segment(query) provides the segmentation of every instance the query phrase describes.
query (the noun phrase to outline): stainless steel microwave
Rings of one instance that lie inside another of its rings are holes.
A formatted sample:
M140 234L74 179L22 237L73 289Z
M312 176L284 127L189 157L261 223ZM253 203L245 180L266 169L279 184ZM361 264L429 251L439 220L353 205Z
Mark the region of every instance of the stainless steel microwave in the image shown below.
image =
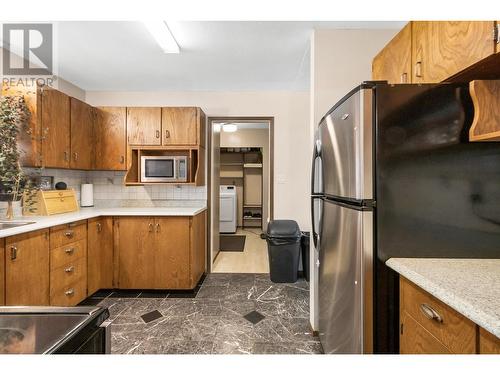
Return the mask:
M187 182L188 164L188 156L141 156L141 182Z

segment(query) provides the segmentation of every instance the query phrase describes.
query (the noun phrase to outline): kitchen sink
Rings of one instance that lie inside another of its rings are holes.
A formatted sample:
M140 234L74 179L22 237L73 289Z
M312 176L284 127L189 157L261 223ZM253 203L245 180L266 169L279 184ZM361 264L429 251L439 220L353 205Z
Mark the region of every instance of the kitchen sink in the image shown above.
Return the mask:
M35 223L36 222L18 221L0 221L0 230L5 229L15 228L17 227Z

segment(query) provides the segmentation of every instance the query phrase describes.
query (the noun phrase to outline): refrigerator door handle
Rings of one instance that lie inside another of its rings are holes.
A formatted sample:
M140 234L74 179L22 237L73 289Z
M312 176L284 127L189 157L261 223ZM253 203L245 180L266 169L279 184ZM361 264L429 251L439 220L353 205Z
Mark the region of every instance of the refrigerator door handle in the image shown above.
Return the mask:
M312 231L312 237L315 248L320 252L320 245L321 233L317 232L316 223L317 221L318 225L318 229L321 230L322 224L322 211L323 201L322 197L313 195L311 198L311 209ZM315 204L319 199L320 204L318 208L318 212L316 213Z
M315 141L313 149L312 165L311 180L311 193L312 195L320 193L315 191L316 173L316 162L318 158L321 160L321 142L319 138L318 138L319 132L316 133L318 134L315 138ZM320 179L317 181L322 181L322 177L321 174L319 175ZM321 167L320 169L319 173L321 173Z

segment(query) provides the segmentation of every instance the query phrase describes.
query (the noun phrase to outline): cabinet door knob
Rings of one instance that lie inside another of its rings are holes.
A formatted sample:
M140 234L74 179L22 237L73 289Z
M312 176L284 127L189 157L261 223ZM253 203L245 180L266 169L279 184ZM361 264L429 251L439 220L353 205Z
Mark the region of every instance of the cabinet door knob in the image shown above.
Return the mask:
M402 73L401 76L400 83L407 83L408 81L408 75L405 71L405 73Z
M68 296L74 295L74 289L72 288L70 289L66 291L65 290L65 295Z
M72 231L66 231L64 235L68 238L72 238L74 236L74 232Z
M148 225L149 229L149 232L153 232L153 225L154 224L150 223Z
M415 65L415 73L416 77L421 78L422 78L422 63L421 61L417 61Z
M170 138L170 134L169 130L166 130L165 132L165 136L166 138Z
M124 156L122 156L124 155L120 156L120 164L123 164L125 160Z
M71 273L74 272L74 266L71 266L66 268L65 269L64 271L67 273Z
M68 161L68 152L66 151L64 151L64 161Z
M97 223L97 231L99 234L102 230L102 225L101 223Z
M75 249L73 248L67 248L69 249L65 249L65 253L69 255L73 254Z
M11 252L10 256L11 260L15 260L17 257L17 246L13 245L12 247L11 245Z
M160 233L159 232L161 231L161 227L159 223L157 223L156 226L156 232Z
M78 159L78 154L79 153L75 152L74 151L73 156L74 161L77 161Z
M432 307L427 304L424 303L420 305L420 309L421 311L426 317L427 318L431 320L434 320L440 323L443 323L443 319L442 318Z
M156 138L159 138L160 136L160 131L158 130L156 130Z

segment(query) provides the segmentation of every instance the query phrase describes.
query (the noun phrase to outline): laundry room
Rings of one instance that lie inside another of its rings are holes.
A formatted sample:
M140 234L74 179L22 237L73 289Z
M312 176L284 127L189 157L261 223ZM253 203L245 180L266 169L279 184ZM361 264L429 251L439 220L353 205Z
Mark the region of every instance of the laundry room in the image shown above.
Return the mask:
M218 214L219 230L213 232L218 238L219 245L214 248L213 261L213 272L265 273L269 271L267 248L264 234L266 230L272 207L270 199L270 188L269 184L271 170L270 147L270 120L235 120L217 123L215 127L218 137L212 137L218 145L214 150L218 155L213 159L218 161L218 184L213 178L212 193L219 192L219 207Z

